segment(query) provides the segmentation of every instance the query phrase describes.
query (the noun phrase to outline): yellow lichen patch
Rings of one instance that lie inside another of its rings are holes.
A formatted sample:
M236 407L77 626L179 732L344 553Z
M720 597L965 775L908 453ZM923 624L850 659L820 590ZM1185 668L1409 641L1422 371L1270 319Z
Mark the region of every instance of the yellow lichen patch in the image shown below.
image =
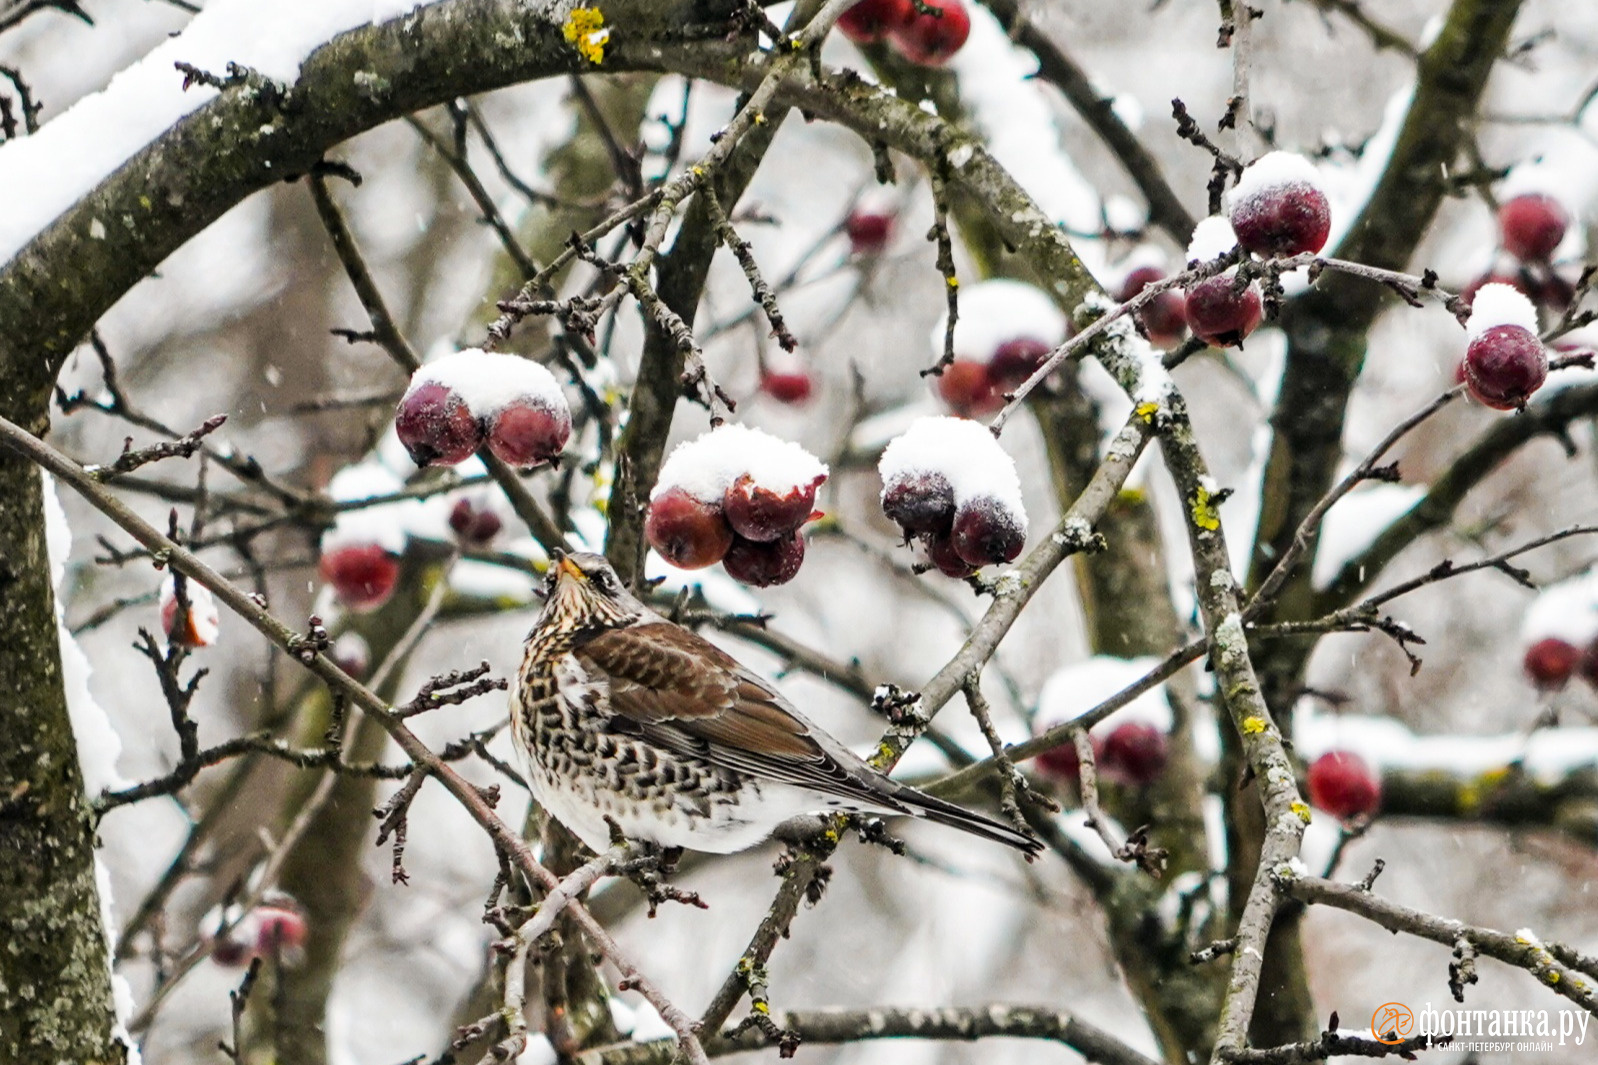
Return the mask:
M1154 415L1159 411L1159 404L1151 401L1147 401L1137 405L1135 411L1138 417L1146 423L1152 422Z
M1211 503L1212 495L1208 489L1201 485L1196 490L1191 507L1191 514L1194 524L1203 530L1214 531L1218 529L1220 524L1217 510Z
M1267 723L1263 718L1256 716L1251 716L1244 719L1241 726L1243 733L1249 735L1253 735L1261 733L1265 731L1267 727Z
M1307 825L1312 822L1312 815L1311 808L1305 803L1301 801L1296 801L1291 804L1290 808L1294 814L1296 814L1303 823Z
M1546 975L1546 979L1549 984L1557 984L1560 980L1560 974L1555 971L1549 971Z
M958 277L950 276L946 280L947 286L952 289L955 289L959 287Z
M563 35L568 42L572 43L582 57L595 65L602 63L604 56L604 48L609 39L610 31L605 27L603 13L596 7L577 7L572 10L563 25Z

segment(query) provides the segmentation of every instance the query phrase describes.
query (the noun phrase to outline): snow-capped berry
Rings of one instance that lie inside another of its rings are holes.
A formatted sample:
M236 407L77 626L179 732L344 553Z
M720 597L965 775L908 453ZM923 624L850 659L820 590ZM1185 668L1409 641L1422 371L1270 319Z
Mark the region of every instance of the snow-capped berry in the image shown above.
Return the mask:
M1291 152L1272 151L1246 167L1228 198L1230 222L1241 247L1265 257L1284 257L1321 251L1330 232L1330 207L1314 166L1304 157Z
M728 523L736 534L747 540L762 542L775 541L795 532L809 519L814 509L817 489L827 478L824 473L808 484L784 485L773 488L757 483L752 475L746 473L736 479L724 495L723 507Z
M925 66L942 66L963 47L970 33L970 17L962 0L921 0L925 6L936 9L936 14L922 13L912 5L912 16L904 23L889 30L889 40L905 58L915 64Z
M952 411L966 417L996 413L1004 404L1003 396L995 389L993 379L986 364L970 360L957 358L933 378L939 395Z
M172 645L193 648L208 647L216 643L219 633L219 612L215 600L208 589L192 580L185 580L185 594L189 607L186 617L180 620L174 577L169 573L160 586L159 595L159 613L162 630Z
M1240 292L1236 290L1236 279L1229 272L1202 280L1185 291L1184 315L1193 334L1210 345L1219 347L1240 346L1245 338L1252 333L1261 321L1263 311L1262 300L1257 288L1252 282Z
M360 633L352 629L346 631L336 638L328 652L329 656L336 665L348 675L358 680L364 679L371 667L371 653L369 644Z
M1373 815L1379 809L1381 793L1380 782L1365 761L1355 754L1344 751L1332 751L1322 755L1311 764L1307 772L1307 787L1310 800L1313 805L1344 821Z
M401 400L396 413L396 431L408 454L418 466L457 464L474 454L484 441L481 425L460 395L443 383L430 380L418 381L414 380Z
M849 39L857 43L874 43L880 41L892 30L906 23L915 11L912 0L862 0L843 12L836 21L837 28Z
M1512 198L1501 204L1497 213L1502 245L1506 251L1525 262L1545 262L1550 258L1563 239L1569 224L1569 217L1563 206L1551 196L1535 193L1526 193Z
M463 497L455 502L448 517L448 525L463 543L474 546L481 546L490 542L502 529L503 523L498 513L483 501L467 497Z
M1052 350L1052 346L1034 337L1020 337L1003 342L995 351L988 366L988 374L994 393L1001 393L1017 388L1043 366Z
M1523 660L1523 670L1537 688L1547 690L1562 688L1581 665L1584 653L1582 649L1560 638L1550 636L1537 641L1526 649Z
M781 403L792 405L802 404L810 399L814 390L814 384L809 374L801 370L790 372L772 372L763 374L760 383L760 390Z
M971 566L979 566L1009 562L1018 556L1025 543L1026 527L1024 515L1017 516L1002 500L992 496L978 496L963 501L957 509L951 532L951 540L957 554Z
M1214 346L1237 346L1257 327L1262 315L1262 302L1257 288L1252 282L1241 291L1237 291L1235 267L1191 285L1184 293L1184 315L1194 336ZM1229 221L1223 216L1211 216L1198 222L1187 250L1188 263L1211 262L1235 248L1238 242Z
M1463 288L1459 294L1467 308L1473 307L1476 294L1486 285L1497 284L1509 286L1529 298L1532 296L1531 288L1519 271L1511 272L1491 271L1477 277Z
M701 500L685 488L673 487L652 496L645 524L645 535L648 542L670 564L682 569L704 568L722 560L733 543L734 535L719 504Z
M1136 316L1152 343L1164 347L1173 346L1181 340L1187 329L1182 292L1175 289L1165 289L1136 312ZM1165 279L1165 272L1154 266L1141 266L1129 272L1122 284L1117 297L1122 303L1139 295L1151 283Z
M256 946L259 953L270 957L300 950L306 942L308 929L305 917L296 907L263 904L255 910L258 928Z
M520 396L504 405L487 419L487 444L492 453L513 467L528 468L552 461L559 456L571 434L571 414L563 399L559 406L552 406L532 397Z
M881 494L881 505L886 516L899 525L907 538L917 534L947 534L951 530L955 512L953 490L944 474L925 470L911 473L885 486Z
M1486 405L1499 409L1513 409L1522 406L1546 379L1548 364L1547 352L1536 335L1537 322L1536 311L1530 300L1509 285L1487 284L1476 293L1465 329L1469 340L1465 358L1466 384L1472 395Z
M757 587L765 587L783 584L793 579L801 567L805 554L805 540L799 532L794 532L770 541L751 541L740 536L735 538L722 561L727 574L740 582Z
M1114 728L1105 739L1099 757L1099 763L1106 777L1132 786L1143 787L1157 780L1165 768L1169 757L1167 737L1163 731L1146 722L1127 722Z
M956 549L951 535L943 534L932 534L923 537L923 541L929 561L939 572L951 578L961 579L975 575L978 567L972 565L962 558Z
M319 564L320 575L333 589L340 602L353 610L368 610L377 608L387 601L393 593L399 574L398 559L378 543L348 543L323 552Z
M858 206L847 216L843 228L849 240L852 253L856 255L869 256L879 255L885 250L892 236L895 218L891 212L869 211Z
M972 564L956 551L953 533L957 515L968 507L973 515L966 537L971 555L991 562L1006 556L1016 532L1024 544L1026 516L1014 464L989 431L977 422L951 417L921 417L886 447L878 466L884 487L881 500L885 513L905 530L906 535L929 536L928 550L939 570L963 576ZM998 533L975 517L988 511L1005 518Z

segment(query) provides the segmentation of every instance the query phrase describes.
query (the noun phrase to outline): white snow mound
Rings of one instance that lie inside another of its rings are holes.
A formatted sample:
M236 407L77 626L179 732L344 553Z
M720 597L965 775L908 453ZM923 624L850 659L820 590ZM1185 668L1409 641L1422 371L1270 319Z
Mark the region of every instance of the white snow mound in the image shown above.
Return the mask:
M1472 340L1493 328L1505 325L1519 326L1535 336L1538 332L1538 320L1536 308L1529 298L1509 284L1490 283L1481 287L1474 296L1471 313L1466 324L1467 338Z
M1014 462L987 428L977 421L949 416L922 417L887 445L879 462L879 473L885 487L907 478L933 472L941 474L951 486L957 509L969 500L987 496L1012 513L1025 529L1026 515Z
M407 397L425 384L436 383L453 390L476 419L488 419L508 405L524 400L548 410L570 414L568 405L559 383L545 367L529 359L514 355L487 352L477 348L469 348L442 356L426 364L414 373L407 391Z
M1284 151L1271 151L1245 168L1237 183L1228 195L1227 204L1229 208L1269 191L1290 186L1308 187L1324 193L1324 187L1319 172L1307 158L1296 153Z
M780 494L817 484L828 476L827 466L797 443L781 439L759 429L728 423L678 445L666 459L651 495L652 500L671 488L680 488L705 503L719 503L735 480L747 473L756 484Z

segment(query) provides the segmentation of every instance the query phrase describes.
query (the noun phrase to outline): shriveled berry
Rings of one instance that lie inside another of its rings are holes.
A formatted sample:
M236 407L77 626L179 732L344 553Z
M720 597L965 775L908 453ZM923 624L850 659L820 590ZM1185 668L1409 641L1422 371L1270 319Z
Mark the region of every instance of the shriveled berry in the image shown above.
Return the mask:
M1022 337L1003 342L994 352L988 366L988 376L994 391L1000 393L1017 388L1041 368L1053 349L1044 341L1032 338Z
M923 537L928 559L938 571L951 578L961 579L974 575L978 569L964 560L956 550L951 536L942 534L933 534Z
M1187 290L1184 311L1187 322L1194 335L1211 345L1220 347L1237 346L1258 326L1262 316L1262 302L1257 287L1251 283L1240 292L1235 292L1236 279L1225 274L1203 280Z
M1522 194L1501 204L1498 211L1498 220L1503 247L1512 255L1526 262L1545 262L1550 258L1563 239L1569 223L1569 216L1561 204L1550 196L1539 194Z
M460 395L437 381L426 381L405 392L396 413L396 432L406 451L418 466L458 464L475 453L484 441L483 429Z
M1548 369L1547 353L1540 340L1524 327L1516 325L1499 325L1485 330L1471 340L1465 356L1466 385L1471 395L1485 405L1501 410L1520 408L1545 381Z
M1523 661L1523 670L1536 687L1542 690L1550 690L1562 688L1582 663L1583 651L1565 640L1554 637L1547 637L1536 642L1526 649Z
M775 541L793 534L810 516L814 508L817 488L825 480L824 476L806 485L786 486L784 490L777 490L757 484L749 474L742 474L728 488L723 501L723 509L728 523L737 535L747 540L763 542Z
M948 534L954 521L955 507L952 487L944 475L935 471L921 471L912 475L900 477L886 487L882 494L881 503L884 513L901 527L907 537L917 534Z
M646 539L667 562L681 569L704 568L722 560L733 543L734 535L719 504L706 503L678 486L663 491L651 500L645 526Z
M892 30L906 23L914 12L913 0L861 0L842 13L836 23L838 30L855 43L874 43L880 41Z
M399 561L380 545L373 543L352 543L324 552L319 563L320 575L333 589L339 601L351 609L360 610L374 609L386 602L393 593L399 574Z
M879 255L885 250L892 235L895 219L891 213L871 211L857 208L846 217L844 228L850 243L851 250L855 255L870 256Z
M935 378L938 394L953 412L967 417L994 413L1002 407L1004 402L1002 395L996 390L987 365L976 361L956 358Z
M569 410L563 405L556 407L531 398L522 398L505 405L490 417L487 429L487 442L492 453L511 466L524 469L557 459L570 436L571 419Z
M1307 773L1307 784L1310 801L1317 807L1344 821L1372 815L1379 809L1381 793L1380 782L1365 761L1356 755L1345 751L1333 751L1322 755L1311 764Z
M1009 562L1019 555L1025 543L1025 525L1010 507L994 497L983 496L968 500L958 507L953 523L951 539L956 552L965 562L974 567Z
M1284 257L1320 251L1325 245L1330 229L1330 209L1325 193L1310 183L1290 182L1261 189L1233 204L1230 219L1239 244L1245 249L1265 257Z
M770 373L762 375L760 387L763 392L779 402L792 405L802 404L810 399L813 393L814 385L810 375L802 371Z
M766 542L748 540L736 536L722 561L727 574L740 582L757 587L765 587L783 584L793 579L801 567L805 554L805 542L803 536L796 531L780 538Z
M502 529L502 521L498 514L490 507L482 505L469 498L460 498L452 508L447 521L451 529L466 545L481 546L490 542Z
M1139 787L1146 786L1159 778L1168 761L1168 741L1165 733L1152 725L1141 722L1129 722L1116 727L1105 739L1099 760L1106 777L1130 785Z
M912 16L908 21L889 30L890 41L906 59L915 64L925 66L941 66L963 47L970 33L970 17L962 0L922 0L926 7L935 8L938 14L925 14L912 8Z
M1135 313L1152 343L1164 347L1172 346L1181 340L1187 329L1183 294L1175 288L1162 291ZM1123 303L1140 294L1149 284L1165 279L1165 273L1157 267L1145 266L1132 270L1124 280L1118 298Z

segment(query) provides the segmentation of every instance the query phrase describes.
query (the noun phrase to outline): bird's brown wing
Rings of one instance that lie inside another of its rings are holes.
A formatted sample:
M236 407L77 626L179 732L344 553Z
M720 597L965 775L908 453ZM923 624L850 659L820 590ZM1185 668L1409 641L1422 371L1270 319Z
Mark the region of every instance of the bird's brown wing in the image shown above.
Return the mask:
M713 764L846 797L883 809L900 806L891 796L892 787L873 787L875 773L844 747L802 718L776 691L719 648L690 631L670 623L658 622L607 631L583 643L574 652L584 667L608 680L609 706L618 728L636 733L662 746L703 757Z

